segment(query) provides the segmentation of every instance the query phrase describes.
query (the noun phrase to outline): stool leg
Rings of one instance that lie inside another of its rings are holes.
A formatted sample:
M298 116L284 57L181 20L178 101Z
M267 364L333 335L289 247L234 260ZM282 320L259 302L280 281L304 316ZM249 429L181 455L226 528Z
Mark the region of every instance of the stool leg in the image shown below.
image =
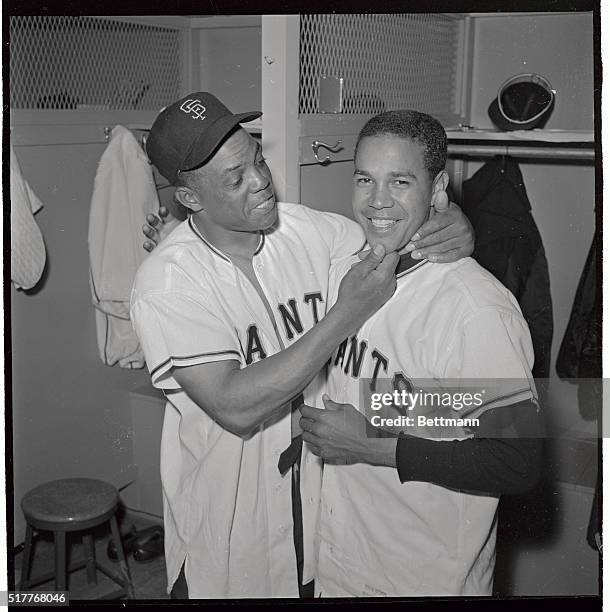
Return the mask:
M62 531L54 531L55 555L55 591L66 591L66 532Z
M129 568L125 556L120 533L115 514L110 519L112 537L117 544L117 550L119 565L125 584L127 592L127 597L131 599L135 598Z
M22 562L20 586L19 585L20 590L27 590L29 584L30 568L33 534L33 530L29 523L26 526L26 533L23 554Z
M83 543L86 564L88 585L92 585L97 584L96 571L95 551L94 540L92 534L88 533L83 535L82 539Z

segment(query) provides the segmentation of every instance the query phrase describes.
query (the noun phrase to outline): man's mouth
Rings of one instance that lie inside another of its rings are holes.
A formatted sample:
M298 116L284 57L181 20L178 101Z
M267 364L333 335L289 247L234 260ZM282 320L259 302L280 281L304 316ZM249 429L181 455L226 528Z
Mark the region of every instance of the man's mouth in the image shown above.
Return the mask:
M387 219L373 218L369 218L369 220L374 229L379 232L389 232L398 221L397 219Z
M272 209L275 205L274 193L272 193L264 200L260 203L254 207L254 210L259 210L264 212Z

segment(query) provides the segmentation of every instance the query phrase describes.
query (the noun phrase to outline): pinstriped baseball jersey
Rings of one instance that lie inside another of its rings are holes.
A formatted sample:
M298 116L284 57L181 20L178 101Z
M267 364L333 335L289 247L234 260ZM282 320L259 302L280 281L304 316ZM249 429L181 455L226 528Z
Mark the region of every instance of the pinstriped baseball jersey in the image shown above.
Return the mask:
M494 562L497 498L483 495L471 495L424 482L400 483L395 468L362 464L342 465L325 464L323 476L316 588L323 596L388 596L491 595ZM475 418L488 409L500 410L505 406L536 397L531 372L533 353L528 327L512 294L470 257L451 264L419 263L399 275L396 294L337 350L331 361L326 390L332 400L359 406L360 378L388 380L500 379L501 392L468 416ZM337 282L349 268L352 257L334 267L331 276L331 295L336 295Z
M274 313L273 321L254 287L226 255L207 242L188 219L179 226L161 243L139 269L132 295L131 315L155 386L164 390L168 400L162 436L161 457L168 580L171 588L186 558L185 573L191 598L260 597L298 597L296 561L293 540L290 474L281 477L277 465L279 455L291 442L289 407L247 439L236 436L217 424L180 389L172 374L173 368L222 360L237 360L242 368L275 353L297 340L324 315L327 297L330 262L358 250L364 242L360 226L339 215L315 211L299 205L278 203L279 222L273 230L262 233L253 261L254 271Z

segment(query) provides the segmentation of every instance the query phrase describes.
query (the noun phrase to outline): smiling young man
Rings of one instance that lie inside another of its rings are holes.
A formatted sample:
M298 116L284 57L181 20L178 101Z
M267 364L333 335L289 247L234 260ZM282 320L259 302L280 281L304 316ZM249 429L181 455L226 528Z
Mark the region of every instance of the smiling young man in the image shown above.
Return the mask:
M353 211L369 242L400 253L396 291L391 299L336 350L329 363L323 401L327 410L303 406L301 424L308 450L324 459L315 580L317 594L325 597L491 595L495 552L496 510L500 494L521 492L533 486L539 475L540 440L519 438L532 435L538 412L531 372L533 353L528 327L512 294L469 257L447 265L412 260L405 246L428 217L434 194L447 187L445 131L433 117L414 111L401 110L383 113L368 121L357 139L353 185ZM408 435L377 430L377 438L362 413L370 418L380 406L367 406L371 392L388 393L392 404L405 392L418 393L421 384L426 392L456 392L480 384L488 395L468 411L473 429L448 421L454 411L412 402L387 406L386 416ZM332 268L330 286L331 302L334 288L356 259L349 257ZM433 414L446 419L418 428L418 417ZM309 457L304 464L313 468Z
M168 584L173 596L184 598L298 597L299 593L298 556L293 535L292 477L278 471L278 458L291 441L291 403L323 365L342 339L352 333L389 298L395 286L394 271L398 257L379 246L351 270L339 287L336 303L325 315L330 263L361 248L364 236L358 225L339 215L315 211L304 206L276 202L271 175L258 143L239 124L261 116L259 112L235 115L210 93L197 91L163 109L153 125L146 143L150 160L176 188L175 197L189 212L188 219L177 226L154 250L139 269L132 292L131 317L142 346L154 385L168 397L160 449ZM451 245L457 258L472 249L468 228L462 222L448 232L455 237L467 233L466 244ZM455 210L445 220L451 226Z

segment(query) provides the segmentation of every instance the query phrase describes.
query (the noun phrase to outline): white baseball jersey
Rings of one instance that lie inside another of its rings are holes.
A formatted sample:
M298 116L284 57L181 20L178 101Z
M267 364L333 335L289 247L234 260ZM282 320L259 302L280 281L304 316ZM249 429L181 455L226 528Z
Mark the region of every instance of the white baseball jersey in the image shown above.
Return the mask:
M425 482L400 482L395 468L362 464L342 465L325 464L323 476L316 589L322 596L404 596L491 595L494 568L497 497L466 494ZM360 378L376 379L380 383L400 379L502 379L502 397L471 412L468 416L476 419L482 412L530 399L535 395L531 372L533 353L528 327L512 294L470 257L451 264L422 262L399 275L396 294L334 353L329 370L326 390L333 401L359 406ZM331 296L336 295L336 286L353 259L338 263L331 273Z
M155 386L163 390L168 398L161 442L161 468L169 591L185 561L185 572L190 598L298 597L296 558L294 549L290 473L282 477L277 466L279 454L291 443L290 406L246 440L238 437L213 420L186 395L173 377L173 368L224 360L236 360L243 367L280 351L310 329L325 312L330 262L360 249L364 240L360 226L342 216L315 211L300 205L279 203L279 222L274 230L261 233L260 244L253 258L253 268L275 316L273 322L255 288L227 256L204 239L189 219L176 228L143 263L137 274L131 301L131 315Z

